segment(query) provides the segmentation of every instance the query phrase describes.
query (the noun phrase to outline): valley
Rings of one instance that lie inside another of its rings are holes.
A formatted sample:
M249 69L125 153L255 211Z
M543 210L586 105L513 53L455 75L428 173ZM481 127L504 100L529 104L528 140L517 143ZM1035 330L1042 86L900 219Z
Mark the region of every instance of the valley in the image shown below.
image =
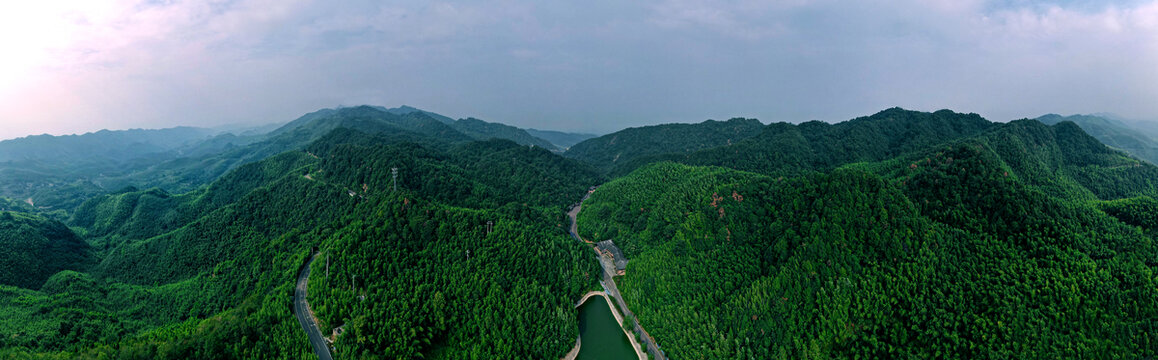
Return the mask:
M612 298L619 304L614 310L608 310L615 320L615 324L622 325L624 334L628 339L633 353L640 359L646 359L650 356L644 352L644 346L653 357L662 358L662 354L653 340L645 341L645 345L641 346L637 340L636 336L645 339L650 339L623 301L615 282L614 278L617 274L617 269L613 259L609 259L601 253L594 243L585 240L578 234L578 226L577 215L582 209L582 205L598 187L592 187L574 207L567 213L570 223L570 235L577 241L591 248L598 259L602 270L600 284L603 290L590 292L584 295L577 303L575 307L591 308L584 303L592 297L601 297L606 300L608 307L614 306ZM597 346L601 348L610 347L599 342L615 342L618 338L603 335L598 342L588 339L588 347ZM598 322L598 320L592 320L582 312L580 316L592 322ZM630 320L630 325L625 325L625 317ZM585 354L580 346L578 354ZM597 310L592 312L603 313Z
M527 129L470 118L457 120L413 107L357 106L317 110L264 133L235 134L189 129L112 132L0 142L0 242L7 250L0 258L0 357L24 359L321 359L584 358L598 345L613 344L632 358L1016 358L1027 353L1049 358L1149 358L1158 354L1158 166L1144 159L1145 140L1106 130L1121 146L1109 147L1076 122L1047 117L998 123L969 113L891 109L841 122L765 123L749 119L637 127L599 136ZM58 158L31 158L26 149L44 149ZM133 144L128 152L105 144L111 141Z
M464 1L73 0L0 2L0 348L0 360L270 360L1109 359L1158 359L1158 9L1158 0L1065 1Z
M316 258L316 254L312 255L299 276L295 286L294 299L294 314L306 333L314 353L321 360L331 360L332 356L330 350L329 345L320 331L316 319L307 302L308 292L308 281L312 266Z

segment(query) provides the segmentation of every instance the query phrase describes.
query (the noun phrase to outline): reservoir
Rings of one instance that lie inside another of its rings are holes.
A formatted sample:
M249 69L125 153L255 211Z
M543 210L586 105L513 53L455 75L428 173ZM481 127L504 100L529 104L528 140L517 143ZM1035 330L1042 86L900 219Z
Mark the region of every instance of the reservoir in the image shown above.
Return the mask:
M582 344L576 359L583 360L589 359L624 360L638 359L633 348L611 311L608 302L601 296L589 298L581 307L579 313L579 324L580 336Z

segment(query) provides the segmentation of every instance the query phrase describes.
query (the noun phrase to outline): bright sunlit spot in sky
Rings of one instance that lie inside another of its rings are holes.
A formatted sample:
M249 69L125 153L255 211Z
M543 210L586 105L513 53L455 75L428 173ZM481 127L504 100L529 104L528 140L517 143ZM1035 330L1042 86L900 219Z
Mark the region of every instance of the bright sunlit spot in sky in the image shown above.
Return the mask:
M48 68L62 65L58 59L67 49L76 38L77 22L85 19L84 14L98 14L104 2L78 0L80 1L12 1L0 6L0 44L4 55L0 57L0 94L8 96L23 86L28 86L27 82L36 80L35 75Z

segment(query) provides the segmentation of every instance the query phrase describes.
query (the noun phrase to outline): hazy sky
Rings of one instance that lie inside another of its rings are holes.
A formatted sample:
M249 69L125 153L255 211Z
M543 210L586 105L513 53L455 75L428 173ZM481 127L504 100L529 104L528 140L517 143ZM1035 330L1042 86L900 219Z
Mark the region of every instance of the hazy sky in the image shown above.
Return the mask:
M894 106L930 111L943 108L978 113L997 121L1055 113L1112 112L1135 118L1158 119L1158 1L895 0L891 1L790 0L772 1L531 1L146 0L49 0L9 2L0 5L0 139L42 133L77 133L96 129L285 122L318 108L369 103L391 107L406 104L458 118L470 116L524 127L603 132L660 122L692 122L741 116L758 118L765 122L811 120L840 121Z

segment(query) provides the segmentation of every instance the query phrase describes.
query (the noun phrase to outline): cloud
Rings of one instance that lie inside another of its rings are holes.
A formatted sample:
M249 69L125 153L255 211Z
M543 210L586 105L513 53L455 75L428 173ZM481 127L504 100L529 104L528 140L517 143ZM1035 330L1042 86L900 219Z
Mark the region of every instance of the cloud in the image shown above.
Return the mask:
M752 115L766 121L843 120L893 106L930 110L945 108L979 113L998 121L1050 112L1066 113L1110 111L1133 117L1158 118L1158 21L1158 1L1106 2L1063 1L1043 2L972 0L835 1L831 0L753 1L663 0L649 3L602 0L579 2L491 1L390 1L251 0L77 1L0 4L0 45L9 56L0 66L0 139L41 132L63 133L113 128L284 121L320 107L366 103L389 105L409 104L454 116L473 116L525 126L590 131L606 131L652 123Z
M783 34L785 30L781 18L775 14L807 6L809 1L761 2L742 1L736 2L727 2L722 5L718 2L699 0L667 0L653 7L649 21L662 28L685 28L692 30L706 29L727 37L755 41Z

